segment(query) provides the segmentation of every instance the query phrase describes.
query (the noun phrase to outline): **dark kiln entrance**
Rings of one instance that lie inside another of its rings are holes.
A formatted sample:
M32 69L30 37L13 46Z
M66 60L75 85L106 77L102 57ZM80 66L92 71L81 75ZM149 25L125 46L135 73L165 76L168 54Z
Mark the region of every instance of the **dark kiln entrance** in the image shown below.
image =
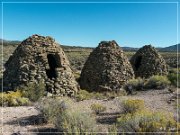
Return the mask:
M136 58L135 65L136 70L138 70L139 66L140 67L142 59L142 56L139 56Z
M57 55L52 54L48 54L47 56L48 60L49 68L51 68L46 70L46 75L47 73L48 78L52 79L53 78L57 78L56 68L61 66L58 64L60 63L58 58Z

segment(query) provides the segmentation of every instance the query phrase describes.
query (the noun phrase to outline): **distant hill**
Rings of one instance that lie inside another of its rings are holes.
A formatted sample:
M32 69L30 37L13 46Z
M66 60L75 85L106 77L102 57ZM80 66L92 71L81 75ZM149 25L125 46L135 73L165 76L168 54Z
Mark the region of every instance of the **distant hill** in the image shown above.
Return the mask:
M167 47L163 48L158 48L159 51L164 52L176 52L178 48L178 53L180 50L180 43L178 44Z
M0 39L0 41L1 45L3 41L3 45L17 45L21 43L21 41L16 40L18 41L14 40L10 41L12 40L6 40Z
M126 47L120 47L125 51L133 51L133 52L138 50L139 48Z
M86 47L76 46L72 45L74 46L66 45L61 45L63 49L67 51L71 51L73 48L73 52L74 50L76 51L80 51L81 49L81 51L85 49L88 50L86 49L91 50L95 48L91 47ZM178 44L167 47L161 48L156 48L158 51L163 52L177 52L177 47L178 49L178 53L180 50L180 43ZM21 41L17 41L5 40L0 39L0 41L1 45L3 40L3 45L17 45L21 43ZM125 51L136 51L140 48L127 47L123 47L121 48Z

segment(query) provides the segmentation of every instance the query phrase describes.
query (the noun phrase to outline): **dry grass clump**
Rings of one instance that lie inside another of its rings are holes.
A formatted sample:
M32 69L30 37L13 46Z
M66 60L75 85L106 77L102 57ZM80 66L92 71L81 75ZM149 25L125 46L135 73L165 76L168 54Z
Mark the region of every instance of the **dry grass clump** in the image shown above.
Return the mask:
M97 114L101 113L102 112L106 111L106 107L100 104L96 103L91 105L91 109Z
M106 99L111 99L115 97L127 95L126 91L125 90L121 90L117 92L113 91L109 92L89 92L85 90L79 90L75 98L76 98L77 101L80 101L92 99L99 99L97 100Z
M92 94L85 90L79 90L76 96L76 100L79 101L88 100L92 98L94 96Z

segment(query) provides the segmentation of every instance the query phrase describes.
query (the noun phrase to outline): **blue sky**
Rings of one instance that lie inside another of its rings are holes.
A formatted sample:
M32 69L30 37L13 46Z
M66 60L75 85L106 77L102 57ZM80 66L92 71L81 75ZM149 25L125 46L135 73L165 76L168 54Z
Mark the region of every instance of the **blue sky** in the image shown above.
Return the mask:
M22 40L33 34L38 34L46 36L53 36L59 44L70 45L83 46L96 47L100 41L105 40L116 40L120 46L140 47L146 44L151 44L157 47L164 47L172 45L177 43L177 6L175 3L161 4L163 3L145 4L138 4L108 3L103 3L79 4L75 3L67 4L63 3L55 4L34 4L26 3L22 4L17 4L4 3L3 8L3 31L4 29L3 35L4 39L13 40Z

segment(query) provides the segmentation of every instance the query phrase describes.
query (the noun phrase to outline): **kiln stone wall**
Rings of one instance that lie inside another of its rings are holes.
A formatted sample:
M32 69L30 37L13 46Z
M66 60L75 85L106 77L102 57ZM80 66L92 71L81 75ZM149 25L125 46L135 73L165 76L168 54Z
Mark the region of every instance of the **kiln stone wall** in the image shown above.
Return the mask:
M130 79L134 77L134 73L130 63L125 55L122 50L115 41L103 41L99 43L98 47L93 50L86 62L82 70L80 78L80 85L82 89L85 89L91 91L115 91L120 89L122 85Z
M65 54L59 45L56 44L54 39L50 37L46 37L37 35L33 35L22 42L17 48L9 59L5 65L5 70L3 79L4 89L7 90L11 90L15 89L19 86L23 85L27 85L29 83L39 83L41 80L44 84L45 83L47 91L53 94L60 95L67 95L72 96L76 91L77 93L77 84L73 75L69 62L66 57Z
M150 45L146 45L138 50L132 57L130 61L134 70L136 78L137 77L147 78L153 75L166 75L167 73L167 66L164 59L163 58L157 51L155 48Z

